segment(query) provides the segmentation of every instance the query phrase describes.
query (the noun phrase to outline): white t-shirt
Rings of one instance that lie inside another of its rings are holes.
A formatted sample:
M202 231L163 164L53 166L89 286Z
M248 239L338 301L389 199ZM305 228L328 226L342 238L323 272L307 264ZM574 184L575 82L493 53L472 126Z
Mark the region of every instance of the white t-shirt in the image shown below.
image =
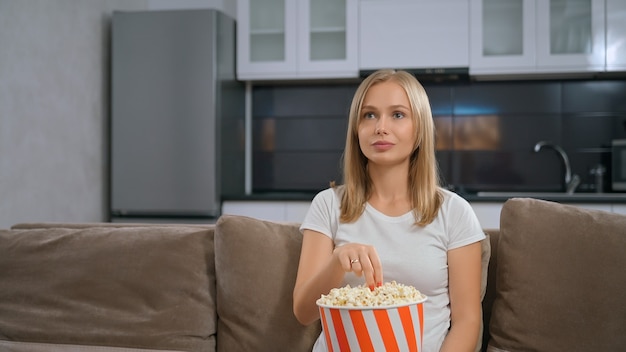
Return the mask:
M476 216L468 202L453 192L443 190L444 200L439 212L433 222L424 227L417 226L412 212L396 217L386 216L367 203L363 213L355 223L339 223L340 200L334 189L329 188L316 195L306 216L299 230L309 229L319 232L333 239L335 246L356 242L374 246L382 262L384 282L394 281L415 287L429 298L424 305L424 327L423 352L439 351L450 326L450 313L448 287L447 251L479 241L486 237ZM347 272L342 286L349 284L355 286L364 284L364 278ZM312 351L326 351L325 341L320 335Z

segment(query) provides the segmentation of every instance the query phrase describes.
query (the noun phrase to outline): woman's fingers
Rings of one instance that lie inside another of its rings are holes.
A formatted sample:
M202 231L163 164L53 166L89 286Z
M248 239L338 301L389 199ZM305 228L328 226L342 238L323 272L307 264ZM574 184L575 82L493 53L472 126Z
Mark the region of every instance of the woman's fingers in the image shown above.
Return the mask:
M365 284L372 289L382 284L382 265L375 249L373 246L353 243L338 247L335 250L344 271L349 272L353 272L359 277L364 276Z
M376 254L376 256L371 258L371 263L373 270L372 284L376 286L382 286L383 281L383 277L382 264L379 258Z
M351 259L350 262L350 271L354 272L355 274L356 275L360 277L362 274L362 265L359 258L357 257L358 258Z
M365 283L369 288L373 290L377 283L376 282L377 273L382 272L382 268L379 264L380 262L377 255L372 255L370 254L367 258L367 260L361 263L362 273L365 279Z

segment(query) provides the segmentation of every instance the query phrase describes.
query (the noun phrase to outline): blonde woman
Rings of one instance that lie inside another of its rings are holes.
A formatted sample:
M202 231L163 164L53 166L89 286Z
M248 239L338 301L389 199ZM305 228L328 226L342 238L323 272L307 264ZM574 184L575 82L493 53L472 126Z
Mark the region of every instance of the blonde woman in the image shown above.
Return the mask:
M424 351L473 351L478 341L481 317L480 287L481 275L481 241L485 236L471 207L463 198L440 187L435 155L434 126L429 101L425 91L415 77L405 71L381 70L370 75L359 86L351 104L343 164L344 184L317 193L301 226L303 241L297 278L293 294L295 315L302 324L308 325L320 319L315 300L335 287L365 285L371 288L393 280L415 287L428 296L424 311ZM324 339L320 336L312 350L327 351Z

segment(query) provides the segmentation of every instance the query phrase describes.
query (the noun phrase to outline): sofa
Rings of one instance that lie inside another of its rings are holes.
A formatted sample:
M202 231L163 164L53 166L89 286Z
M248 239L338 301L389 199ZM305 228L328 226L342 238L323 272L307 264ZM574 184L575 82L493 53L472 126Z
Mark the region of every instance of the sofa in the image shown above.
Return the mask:
M234 215L222 215L214 225L91 223L21 223L0 231L0 352L41 351L102 352L189 351L308 351L321 330L319 324L301 326L292 314L292 290L298 265L301 236L296 223L281 223ZM503 205L500 229L484 229L488 237L483 243L483 330L480 349L484 351L624 351L626 344L626 302L620 296L626 289L626 216L527 198L513 198Z

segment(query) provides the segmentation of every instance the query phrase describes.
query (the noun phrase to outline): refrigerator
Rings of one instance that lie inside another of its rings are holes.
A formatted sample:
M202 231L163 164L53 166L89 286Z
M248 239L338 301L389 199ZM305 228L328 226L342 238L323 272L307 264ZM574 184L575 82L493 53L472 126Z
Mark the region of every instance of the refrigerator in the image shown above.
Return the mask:
M235 79L235 20L218 10L199 9L193 10L138 11L127 12L117 11L112 14L111 34L110 183L110 222L175 222L212 223L221 215L221 199L226 196L243 194L245 188L244 165L244 143L245 85Z

